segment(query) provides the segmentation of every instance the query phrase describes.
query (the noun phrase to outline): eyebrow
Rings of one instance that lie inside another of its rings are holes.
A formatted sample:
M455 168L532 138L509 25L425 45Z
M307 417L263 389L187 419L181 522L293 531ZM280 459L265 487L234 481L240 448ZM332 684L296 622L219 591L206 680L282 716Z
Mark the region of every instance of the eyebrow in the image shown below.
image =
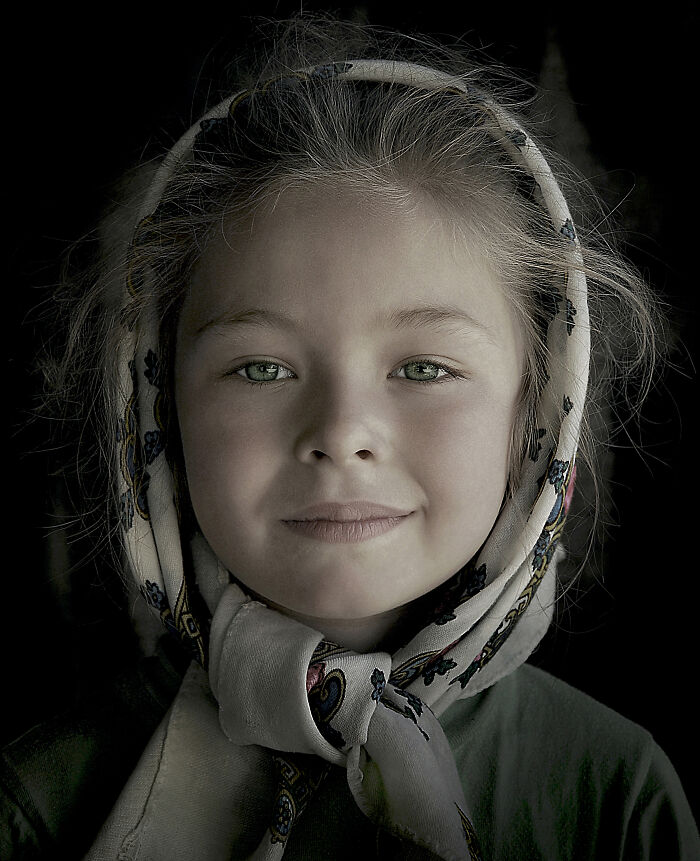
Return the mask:
M374 321L375 328L385 325L397 330L416 328L431 328L439 331L444 326L472 330L493 339L494 333L489 327L461 309L448 304L432 304L406 308L395 309L386 314L378 314ZM280 312L270 309L251 308L239 311L226 311L210 319L197 328L194 333L196 337L213 328L226 328L240 326L248 326L266 329L277 328L297 331L302 327L299 322Z

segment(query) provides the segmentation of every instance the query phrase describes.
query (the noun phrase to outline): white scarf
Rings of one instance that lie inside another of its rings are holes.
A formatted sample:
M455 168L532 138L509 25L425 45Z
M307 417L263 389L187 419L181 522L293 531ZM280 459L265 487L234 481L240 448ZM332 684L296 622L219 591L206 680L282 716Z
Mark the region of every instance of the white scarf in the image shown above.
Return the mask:
M324 640L323 635L251 599L233 581L201 537L193 548L194 572L185 572L170 469L163 452L163 428L159 418L162 378L158 362L158 323L155 312L146 312L125 335L122 358L124 401L121 419L123 521L130 566L143 594L167 628L184 640L208 675L194 663L174 703L88 858L243 858L243 826L254 821L251 805L265 804L257 834L244 853L255 859L280 859L294 824L331 762L346 769L349 789L358 807L375 824L447 860L482 858L454 760L438 718L455 700L480 692L524 662L548 629L555 595L556 551L573 486L574 460L588 377L589 329L581 254L568 208L549 166L532 140L488 96L475 96L500 129L499 139L512 158L533 176L554 229L570 241L570 266L564 295L554 305L548 333L549 379L538 410L538 442L529 453L518 492L505 506L478 557L454 576L444 607L414 638L395 653L358 654ZM392 61L354 60L297 72L295 77L396 82L426 89L474 94L459 80L423 66ZM182 137L168 154L154 180L138 223L154 212L173 169L207 125L224 119L249 94L241 92L221 102ZM205 622L193 613L188 594L193 574L212 615L209 642L204 638Z

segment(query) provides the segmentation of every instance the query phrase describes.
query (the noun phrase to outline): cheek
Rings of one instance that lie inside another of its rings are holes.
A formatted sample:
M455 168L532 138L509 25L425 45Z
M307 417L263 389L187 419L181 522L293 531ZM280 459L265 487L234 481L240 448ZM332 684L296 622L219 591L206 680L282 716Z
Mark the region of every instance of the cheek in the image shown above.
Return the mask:
M411 447L414 453L411 460L420 465L421 476L429 497L437 507L454 510L458 517L466 515L484 522L497 516L505 490L509 471L511 430L514 417L514 405L509 401L504 403L484 393L481 397L470 397L468 401L430 412L418 424Z
M184 389L181 393L179 410L184 459L192 505L201 527L207 533L207 524L215 520L221 522L220 529L235 528L235 523L262 504L261 489L268 486L279 467L279 459L283 449L279 422L267 422L259 411L235 410L227 399L214 398L204 399L200 393L190 399Z

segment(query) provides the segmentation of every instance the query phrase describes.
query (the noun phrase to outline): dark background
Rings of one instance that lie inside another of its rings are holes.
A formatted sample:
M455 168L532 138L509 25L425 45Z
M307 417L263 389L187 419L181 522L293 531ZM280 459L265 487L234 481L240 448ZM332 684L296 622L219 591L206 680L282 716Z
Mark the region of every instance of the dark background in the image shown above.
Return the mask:
M213 51L243 43L250 31L249 14L283 17L300 8L297 2L260 2L194 7L190 15L165 19L143 8L104 6L99 20L69 12L19 13L15 31L6 31L10 49L5 108L5 186L11 217L6 255L6 336L9 342L9 396L13 406L6 460L6 559L3 583L3 742L90 692L91 687L136 656L117 590L106 590L90 564L64 577L47 561L57 549L48 539L53 522L44 425L31 421L35 380L27 371L42 336L30 312L58 277L58 260L68 245L94 226L111 181L140 158L146 144L164 149L193 121L193 94L201 75L205 80ZM689 3L664 4L661 14L636 12L633 18L590 3L577 14L522 5L433 3L420 12L409 3L369 2L360 7L371 23L465 40L536 81L548 39L559 47L567 68L570 95L591 142L584 170L594 164L609 204L626 227L626 253L676 310L687 350L695 348L697 274L690 262L697 254L695 155L699 140L693 128L696 98L692 59L698 20ZM692 404L695 387L692 359L682 352L674 357L681 370L671 371L649 400L641 433L645 456L629 448L615 451L613 478L617 525L609 527L602 578L589 578L591 588L561 620L534 660L650 730L675 764L693 804L700 798L697 770L699 574L691 515L695 501L697 420ZM305 10L334 9L351 18L355 6L304 3Z

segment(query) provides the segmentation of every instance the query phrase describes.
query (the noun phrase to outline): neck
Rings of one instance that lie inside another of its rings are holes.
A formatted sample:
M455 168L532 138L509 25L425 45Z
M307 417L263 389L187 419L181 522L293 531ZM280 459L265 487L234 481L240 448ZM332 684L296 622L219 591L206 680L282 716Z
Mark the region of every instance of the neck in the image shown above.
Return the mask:
M325 639L354 651L362 653L381 651L392 654L412 635L411 624L416 618L409 605L367 617L356 619L323 619L304 615L281 608L277 609L300 622L323 633Z
M323 634L324 639L359 653L382 651L392 654L411 639L424 619L425 613L425 596L409 604L367 617L352 619L329 619L302 614L275 603L246 589L251 596L281 613Z

